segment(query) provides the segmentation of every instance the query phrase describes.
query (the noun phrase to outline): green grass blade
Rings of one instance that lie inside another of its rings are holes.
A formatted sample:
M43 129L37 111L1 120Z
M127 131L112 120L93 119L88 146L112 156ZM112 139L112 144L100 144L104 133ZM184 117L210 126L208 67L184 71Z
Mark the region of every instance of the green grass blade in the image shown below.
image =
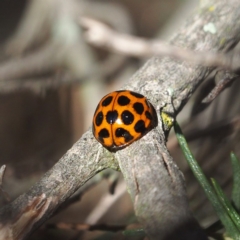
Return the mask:
M215 179L211 179L213 185L217 195L223 206L228 213L228 214L240 232L240 218L238 214L231 204L222 190L220 186L216 180Z
M180 128L177 122L174 125L174 129L180 146L191 169L196 178L204 190L204 191L211 203L220 219L225 227L227 232L228 232L228 235L234 239L240 239L240 232L228 214L228 212L226 211L211 185L204 174L202 170L193 156L189 148L188 147L185 137L184 137Z
M233 152L230 154L232 166L233 172L233 185L232 196L232 200L234 204L234 205L239 212L240 210L240 164L239 160Z

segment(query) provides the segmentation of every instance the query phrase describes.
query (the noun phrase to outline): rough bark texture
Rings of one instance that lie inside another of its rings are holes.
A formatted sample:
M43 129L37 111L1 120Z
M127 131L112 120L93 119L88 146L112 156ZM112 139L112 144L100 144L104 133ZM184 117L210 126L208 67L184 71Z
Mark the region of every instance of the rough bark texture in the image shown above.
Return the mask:
M157 127L141 139L128 147L115 153L110 153L101 146L94 138L90 130L77 142L41 180L27 192L0 211L0 239L22 239L43 223L57 208L63 202L88 180L98 172L106 168L112 168L117 169L119 165L126 181L128 190L131 196L138 219L143 224L150 239L206 239L204 234L190 213L185 189L184 178L169 154L165 144L166 141L159 116ZM201 66L195 66L185 62L178 62L168 58L161 58L156 57L149 60L130 80L124 88L139 92L147 97L156 109L158 114L162 108L174 117L180 111L197 87L212 70ZM176 34L170 43L184 48L188 48L198 51L228 51L240 40L240 0L218 0L200 10L188 20L186 24ZM214 34L203 29L209 23L213 24L216 30ZM19 222L25 222L25 225L19 226Z
M189 212L183 180L181 174L172 160L165 146L164 134L161 130L161 123L158 128L146 135L143 141L138 142L116 154L121 169L127 182L128 190L133 200L136 214L144 224L151 239L204 239ZM148 61L131 79L125 88L139 91L147 96L158 110L163 106L165 111L174 117L179 112L197 87L213 69L200 66L194 66L190 63L174 61L173 59L155 57ZM211 51L215 52L220 51L226 52L239 42L239 34L240 22L237 16L240 9L240 3L237 1L218 1L204 8L186 22L186 23L172 40L171 43L180 47L192 49L198 51ZM216 29L216 33L204 32L204 26L212 22Z

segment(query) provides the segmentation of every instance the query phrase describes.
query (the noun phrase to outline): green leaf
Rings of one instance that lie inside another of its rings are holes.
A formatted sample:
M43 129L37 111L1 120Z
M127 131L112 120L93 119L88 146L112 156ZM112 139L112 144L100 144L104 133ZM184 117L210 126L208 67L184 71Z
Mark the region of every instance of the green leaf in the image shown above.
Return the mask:
M237 210L240 211L240 164L239 160L233 152L230 154L232 166L233 172L233 182L232 199L233 203Z
M223 224L228 234L228 235L234 239L240 239L240 232L228 214L228 212L223 206L221 201L215 192L211 185L207 179L198 163L191 152L189 148L185 138L182 133L181 129L178 124L177 121L174 125L174 129L180 146L191 169L194 175L202 187L204 191L211 203L217 214L219 218Z

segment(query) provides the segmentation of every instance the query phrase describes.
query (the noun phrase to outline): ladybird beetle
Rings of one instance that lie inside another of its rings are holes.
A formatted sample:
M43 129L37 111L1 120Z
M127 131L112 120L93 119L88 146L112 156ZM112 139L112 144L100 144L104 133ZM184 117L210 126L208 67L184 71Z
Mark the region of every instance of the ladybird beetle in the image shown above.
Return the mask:
M142 95L138 93L126 90L120 91L115 91L104 96L99 103L95 111L93 118L93 124L92 126L93 134L97 140L106 148L110 151L114 152L127 146L144 135L149 131L156 126L157 122L156 111L148 100Z

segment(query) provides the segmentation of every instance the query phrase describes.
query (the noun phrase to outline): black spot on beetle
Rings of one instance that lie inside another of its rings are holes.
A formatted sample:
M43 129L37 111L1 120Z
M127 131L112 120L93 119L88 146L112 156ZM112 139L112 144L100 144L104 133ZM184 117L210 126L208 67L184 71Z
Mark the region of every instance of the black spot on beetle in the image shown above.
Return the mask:
M138 93L130 91L130 94L136 97L137 98L144 98L144 96Z
M104 129L101 129L98 135L100 138L108 138L110 136L109 132L106 128L102 128Z
M143 120L140 120L135 124L134 129L137 133L142 133L142 135L145 131L146 133L147 128L146 130L145 124Z
M120 96L117 101L120 106L125 106L129 104L130 103L130 99L128 97L124 96Z
M101 110L96 116L95 120L95 124L98 126L100 126L102 124L103 120L103 114Z
M126 110L122 112L121 117L122 120L124 124L129 125L134 121L134 117L132 113L130 111Z
M108 111L106 117L107 122L110 124L116 123L114 122L117 120L118 116L118 113L115 109L114 111Z
M115 136L118 137L124 137L125 143L126 143L132 140L133 138L133 137L128 131L123 128L117 128L115 132Z
M140 115L143 113L144 109L144 107L142 103L137 102L133 104L133 107L136 112Z
M145 115L147 119L148 118L150 120L154 119L153 118L150 112L149 111L145 111Z
M107 98L102 101L102 106L106 107L107 106L112 102L113 97L112 96L108 96Z

